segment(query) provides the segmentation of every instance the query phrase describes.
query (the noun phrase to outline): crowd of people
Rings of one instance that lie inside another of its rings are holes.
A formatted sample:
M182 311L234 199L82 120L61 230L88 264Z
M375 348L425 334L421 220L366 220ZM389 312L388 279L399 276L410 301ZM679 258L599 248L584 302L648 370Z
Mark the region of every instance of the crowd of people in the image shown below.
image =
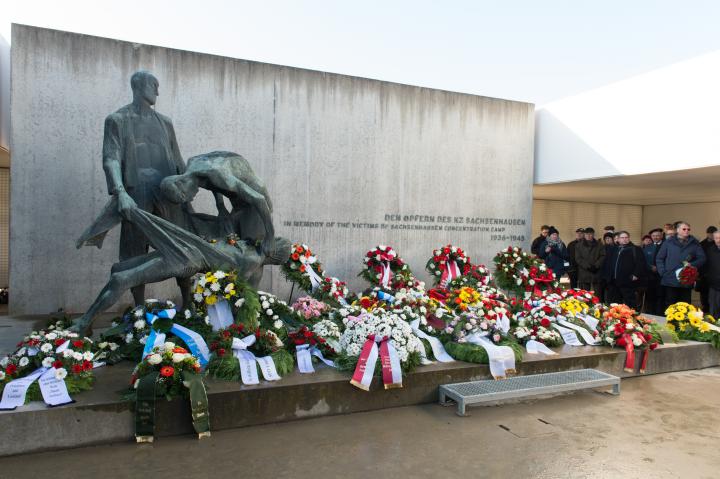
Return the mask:
M616 231L614 226L606 226L601 237L596 238L594 227L577 228L575 238L566 245L562 240L557 229L553 226L543 225L539 236L532 241L531 252L545 261L559 279L567 275L572 288L591 290L606 303L623 303L640 311L663 316L667 306L680 301L691 303L693 286L682 285L677 274L685 265L690 264L698 269L699 277L693 288L699 292L702 309L717 318L720 314L720 232L716 226L709 226L706 230L706 238L699 240L691 234L691 227L686 221L678 221L660 228L654 228L641 238L641 244L637 245L632 242L629 233L624 230Z

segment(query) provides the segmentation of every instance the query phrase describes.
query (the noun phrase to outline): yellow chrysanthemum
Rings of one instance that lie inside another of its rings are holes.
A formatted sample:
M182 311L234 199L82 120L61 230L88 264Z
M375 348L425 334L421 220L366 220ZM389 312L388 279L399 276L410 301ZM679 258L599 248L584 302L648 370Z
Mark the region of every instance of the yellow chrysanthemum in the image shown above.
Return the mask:
M677 321L682 321L685 317L684 313L678 312L676 312L673 316L674 320Z
M217 299L214 295L210 295L205 298L205 303L208 305L214 305L217 301Z
M197 294L202 294L204 290L203 287L198 285L195 289L194 293L195 292Z
M698 327L699 331L703 332L708 332L710 329L710 324L706 322L702 321Z
M684 332L687 328L687 323L683 322L680 322L678 326L680 330Z

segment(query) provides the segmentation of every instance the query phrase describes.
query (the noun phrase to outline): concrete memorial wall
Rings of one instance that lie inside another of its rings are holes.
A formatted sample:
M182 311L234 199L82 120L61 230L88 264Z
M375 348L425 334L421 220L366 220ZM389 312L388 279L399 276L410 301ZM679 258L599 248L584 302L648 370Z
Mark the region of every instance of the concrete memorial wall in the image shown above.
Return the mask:
M423 266L434 248L450 242L466 249L472 258L488 263L497 250L511 243L526 247L530 238L533 166L534 106L530 104L189 52L14 24L12 37L11 304L11 314L44 313L61 308L78 313L88 306L106 280L112 263L117 260L119 231L113 231L102 248L75 249L74 242L109 200L101 159L104 117L132 100L129 78L138 69L150 70L161 82L156 110L172 118L183 158L215 150L230 150L244 155L267 185L274 204L274 218L277 234L308 245L318 254L328 273L347 281L355 291L368 286L358 276L364 252L376 244L391 244L422 279L428 279ZM267 269L261 286L285 297L290 288L278 269ZM177 297L178 289L169 281L149 289L147 297ZM214 213L210 194L195 199L195 210ZM131 303L129 293L116 309Z

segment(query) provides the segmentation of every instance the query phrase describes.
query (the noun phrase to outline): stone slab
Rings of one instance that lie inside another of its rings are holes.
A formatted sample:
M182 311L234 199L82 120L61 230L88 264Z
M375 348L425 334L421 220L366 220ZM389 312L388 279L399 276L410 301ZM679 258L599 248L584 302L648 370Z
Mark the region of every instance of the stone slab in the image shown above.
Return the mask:
M276 234L312 246L330 274L348 282L356 292L368 286L357 277L365 251L377 244L391 244L421 278L428 278L423 268L433 249L450 242L464 248L475 261L487 263L498 250L510 244L528 246L531 226L534 131L534 108L531 104L158 47L22 25L12 25L11 137L12 153L10 250L11 314L43 314L62 308L70 312L84 312L105 282L118 253L118 231L111 232L101 250L90 248L75 249L74 241L109 200L101 162L104 117L131 101L129 78L139 68L152 71L160 82L157 111L172 118L183 158L220 149L243 154L266 185L273 201ZM286 298L290 287L277 268L267 270L261 287ZM172 280L148 291L148 297L173 298L179 293ZM196 211L214 213L212 195L204 194L194 202Z
M422 367L405 376L403 389L384 390L377 377L368 393L349 385L349 374L322 367L315 374L305 375L295 372L275 383L264 382L256 386L246 386L236 383L208 380L208 388L212 429L217 430L289 421L321 416L343 414L433 402L437 401L438 385L442 384L490 378L487 366L466 363L436 364ZM126 387L132 368L128 362L98 370L95 389L76 396L77 402L71 405L50 409L39 403L34 403L14 411L0 412L0 430L4 433L0 444L0 456L105 443L129 441L133 439L133 417L130 404L121 401L118 392ZM596 369L623 377L638 376L638 372L628 373L623 372L624 350L596 347L577 347L563 346L558 356L535 356L526 354L524 361L518 364L518 373L523 375L586 368ZM720 352L706 343L683 341L677 344L663 345L651 353L647 370L651 374L704 368L720 365ZM191 433L189 408L185 401L177 400L171 402L159 401L157 412L157 433L159 437Z

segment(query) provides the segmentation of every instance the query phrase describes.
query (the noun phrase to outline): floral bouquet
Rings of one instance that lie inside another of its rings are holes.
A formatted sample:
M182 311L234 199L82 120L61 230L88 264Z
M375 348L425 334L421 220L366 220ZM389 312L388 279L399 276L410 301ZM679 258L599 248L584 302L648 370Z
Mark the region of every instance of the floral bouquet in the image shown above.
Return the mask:
M415 335L410 325L396 314L378 310L373 313L364 313L359 316L348 316L344 318L345 329L340 339L340 350L337 363L341 370L355 370L351 384L368 391L373 375L380 371L386 388L402 387L402 372L412 371L420 362L420 341ZM378 355L382 361L377 362Z
M334 322L328 319L322 319L312 325L312 331L320 338L324 339L328 346L332 348L336 352L340 351L339 340L341 336L341 331L338 325Z
M303 324L312 323L311 319L306 319L304 315L290 307L287 303L276 296L270 293L259 291L258 294L260 305L259 311L256 316L256 321L245 325L255 326L272 331L276 334L284 341L287 337L287 328L298 328Z
M131 392L128 396L136 401L135 412L136 438L138 442L153 442L155 399L163 396L168 400L180 396L189 396L192 413L193 425L200 438L209 436L209 420L207 394L200 374L201 368L199 360L188 351L172 342L155 345L136 367L131 377Z
M582 302L589 305L595 305L600 303L600 299L594 294L594 292L581 289L568 289L566 290L560 290L558 293L562 299L571 298Z
M465 286L473 287L477 289L489 286L490 280L490 271L485 265L471 265L467 272L451 281L447 286L448 289L456 289Z
M660 341L656 323L638 314L632 309L625 305L612 305L604 314L598 328L601 341L611 346L616 346L624 347L627 355L624 368L625 372L633 372L635 363L635 350L645 350L640 368L640 374L645 373L649 352L657 347Z
M483 296L476 289L469 287L463 287L449 292L446 304L449 308L452 308L459 312L465 311L473 307L479 306Z
M327 339L314 331L314 327L311 331L307 326L303 325L299 330L288 333L288 341L290 350L296 353L298 368L301 373L310 373L315 372L312 363L314 357L323 362L328 366L335 367L335 363L331 360L336 356L337 352Z
M324 277L322 282L314 294L317 299L327 302L335 306L343 306L354 300L353 294L349 290L345 282L341 281L337 278L333 277Z
M142 359L142 355L151 327L146 318L147 313L155 314L168 309L175 309L176 305L171 301L163 301L155 299L147 299L144 304L127 309L122 317L113 320L110 328L101 335L102 343L116 344L118 347L110 352L109 347L105 349L104 358L110 365L124 359L138 362ZM212 331L208 316L202 314L202 309L195 313L187 309L174 316L173 322L196 332L205 339L209 338Z
M359 275L373 285L382 287L386 289L395 289L404 285L412 278L412 274L408 265L400 258L392 247L383 245L379 245L366 253L364 260L364 267Z
M681 286L686 287L693 287L698 279L699 273L697 268L688 262L683 262L683 266L676 271L676 276Z
M282 265L282 270L287 279L297 284L300 288L309 293L313 292L323 283L324 270L316 255L315 256L306 244L293 244L291 248L290 255L286 263Z
M94 381L93 368L94 353L92 351L93 344L90 339L81 337L75 332L50 326L47 330L33 331L18 344L18 349L12 354L0 360L0 391L3 391L7 384L16 379L34 376L33 383L25 390L24 397L18 406L30 401L45 399L37 378L40 379L39 370L44 374L52 374L56 380L63 380L68 393L75 393L91 389Z
M564 343L562 336L553 326L554 321L561 311L556 304L545 301L536 301L536 302L524 301L522 309L513 316L513 327L510 334L517 339L522 345L531 340L537 341L549 347L559 346Z
M468 273L471 267L470 259L463 250L449 244L433 251L433 255L428 261L426 265L426 269L434 278L435 284L439 284L445 287L453 280Z
M498 253L493 260L496 266L495 277L497 285L503 289L527 296L541 296L545 291L557 288L558 283L551 269L546 266L543 261L533 255L524 252L520 247L510 247Z
M297 299L292 306L292 309L303 316L307 320L313 322L318 320L323 317L326 317L330 309L328 305L309 296L305 296Z
M716 319L709 315L704 315L701 310L690 304L683 302L679 302L672 305L665 310L666 318L666 328L672 332L678 335L680 339L692 340L704 342L710 342L715 348L720 348L720 328L716 324Z
M202 305L212 306L223 300L228 301L233 301L237 294L235 282L237 279L237 274L233 272L218 271L212 272L207 272L196 277L193 289L193 297L195 302Z
M249 326L239 323L217 332L211 341L209 347L212 354L208 367L208 374L217 379L232 381L240 380L242 376L241 368L242 364L240 351L252 352L253 360L248 359L250 364L255 363L256 370L242 381L247 384L258 383L254 381L260 373L266 373L261 368L266 365L257 362L256 356L271 358L276 372L281 377L291 372L294 366L293 359L290 353L284 349L284 343L276 333L270 330Z

